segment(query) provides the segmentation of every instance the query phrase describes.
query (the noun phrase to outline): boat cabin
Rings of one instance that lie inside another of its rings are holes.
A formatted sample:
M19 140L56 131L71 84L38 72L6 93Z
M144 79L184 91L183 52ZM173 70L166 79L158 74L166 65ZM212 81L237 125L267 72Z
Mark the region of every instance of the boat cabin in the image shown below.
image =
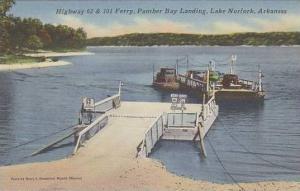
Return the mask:
M222 82L223 88L237 88L235 89L241 88L241 84L239 84L239 80L237 75L233 74L224 74Z
M203 81L205 80L206 76L206 71L202 70L189 70L186 72L186 76L189 78L198 80Z
M176 69L174 68L160 68L160 72L157 73L155 82L161 83L165 83L174 82L176 81Z

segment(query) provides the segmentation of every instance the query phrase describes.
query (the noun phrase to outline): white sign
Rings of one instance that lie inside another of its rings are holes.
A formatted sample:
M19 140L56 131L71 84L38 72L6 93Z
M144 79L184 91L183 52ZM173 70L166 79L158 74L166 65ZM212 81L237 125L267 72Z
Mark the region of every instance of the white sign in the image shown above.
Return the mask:
M185 94L171 94L171 98L182 98L186 99L187 97L187 95Z
M95 107L95 102L93 98L89 98L85 97L83 99L83 109L87 111L93 111Z
M171 94L171 98L172 102L171 109L174 110L180 110L182 111L186 109L185 104L185 100L186 102L187 95L183 94Z

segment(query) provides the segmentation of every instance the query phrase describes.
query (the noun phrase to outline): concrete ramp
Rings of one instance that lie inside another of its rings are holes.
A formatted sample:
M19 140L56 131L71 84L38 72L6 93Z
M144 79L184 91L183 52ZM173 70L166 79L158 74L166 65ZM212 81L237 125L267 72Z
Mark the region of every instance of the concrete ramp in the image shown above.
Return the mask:
M84 143L79 143L78 148L87 144L89 149L85 149L84 152L93 153L98 156L108 156L131 157L135 157L139 151L142 151L142 155L146 155L150 154L156 143L160 138L180 140L192 140L197 135L199 119L203 119L202 126L206 129L203 133L204 136L217 116L211 116L209 112L205 112L205 107L201 104L186 104L186 110L182 113L175 113L171 109L171 103L151 102L130 102L124 101L116 108L110 110L95 120L91 125L96 127L100 126L102 120L107 118L105 127L104 127L92 138ZM181 125L175 124L174 122L179 121L183 120ZM205 121L202 116L202 115L206 116ZM188 125L182 126L183 122ZM185 119L188 115L190 119ZM218 108L214 104L214 108Z

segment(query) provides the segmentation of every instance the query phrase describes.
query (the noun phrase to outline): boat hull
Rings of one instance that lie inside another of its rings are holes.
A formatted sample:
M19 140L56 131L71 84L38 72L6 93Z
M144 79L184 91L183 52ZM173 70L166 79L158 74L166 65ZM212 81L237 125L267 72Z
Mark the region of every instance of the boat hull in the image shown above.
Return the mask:
M222 90L216 91L215 95L217 101L235 101L233 100L240 101L263 101L265 96L265 92L249 91L235 89L231 89L229 90Z
M159 89L167 91L175 91L179 90L180 86L180 84L176 82L153 82L153 87Z

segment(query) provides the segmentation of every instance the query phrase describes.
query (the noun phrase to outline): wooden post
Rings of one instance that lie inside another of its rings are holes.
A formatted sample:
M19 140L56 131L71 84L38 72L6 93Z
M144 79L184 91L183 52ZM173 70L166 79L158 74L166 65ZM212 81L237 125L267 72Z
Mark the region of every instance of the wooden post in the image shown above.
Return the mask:
M175 67L176 71L176 78L178 74L178 57L176 60L176 69Z
M198 122L197 128L198 126L198 130L199 134L198 132L199 136L199 143L202 153L204 157L207 157L207 155L204 143L204 137L202 133L201 128L203 127L201 121L199 124Z
M208 97L209 97L210 91L209 84L210 86L209 82L210 84L209 79L209 69L207 69L206 83L206 92Z
M205 98L206 100L206 95L207 94L203 93L203 97L202 110L202 116L204 121L206 118L206 109L205 105L206 101Z

